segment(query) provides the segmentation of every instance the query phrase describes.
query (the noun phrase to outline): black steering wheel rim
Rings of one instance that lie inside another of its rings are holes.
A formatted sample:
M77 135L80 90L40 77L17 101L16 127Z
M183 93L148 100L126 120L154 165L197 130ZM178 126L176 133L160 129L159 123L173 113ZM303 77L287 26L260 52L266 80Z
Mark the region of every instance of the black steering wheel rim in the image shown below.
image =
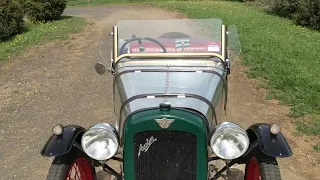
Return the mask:
M165 47L157 40L152 38L146 37L136 37L131 39L130 39L125 42L121 47L119 51L120 54L123 54L123 51L126 46L130 43L135 41L144 40L150 41L155 43L161 47L163 51L163 53L166 53L167 52Z

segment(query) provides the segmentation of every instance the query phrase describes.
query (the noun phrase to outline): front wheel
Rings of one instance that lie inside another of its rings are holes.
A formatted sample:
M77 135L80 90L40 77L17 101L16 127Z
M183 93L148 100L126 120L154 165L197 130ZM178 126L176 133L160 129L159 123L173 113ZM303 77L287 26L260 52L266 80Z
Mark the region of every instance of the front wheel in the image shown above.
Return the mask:
M251 156L251 158L249 160L246 165L245 176L245 180L281 180L281 177L280 172L276 158L264 156L260 157L261 156Z
M92 161L86 154L79 150L73 150L68 153L68 154L61 156L56 157L53 161L50 168L47 176L47 180L95 180L96 175L94 167Z

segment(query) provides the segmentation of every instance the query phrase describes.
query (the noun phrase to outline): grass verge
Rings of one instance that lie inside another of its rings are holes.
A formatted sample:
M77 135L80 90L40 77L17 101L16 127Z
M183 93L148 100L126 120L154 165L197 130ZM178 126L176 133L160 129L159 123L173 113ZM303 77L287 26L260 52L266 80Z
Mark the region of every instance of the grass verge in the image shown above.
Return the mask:
M312 120L306 121L297 121L296 125L298 132L310 135L319 135L320 129L320 116L316 116L318 115L309 117L307 118Z
M86 23L83 18L75 17L68 17L64 16L61 20L44 23L37 24L33 24L29 22L26 22L25 32L16 36L10 40L5 42L0 42L0 60L6 60L16 53L20 52L27 47L31 45L36 45L40 43L60 39L66 39L70 33L78 32L83 29L83 28Z

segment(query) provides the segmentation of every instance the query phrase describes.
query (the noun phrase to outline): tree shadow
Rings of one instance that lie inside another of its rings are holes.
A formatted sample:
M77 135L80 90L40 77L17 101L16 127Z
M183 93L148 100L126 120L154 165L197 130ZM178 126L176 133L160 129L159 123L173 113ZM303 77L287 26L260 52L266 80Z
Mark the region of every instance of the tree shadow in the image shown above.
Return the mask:
M46 20L45 22L51 22L64 20L73 18L73 16L66 15L62 15L58 17L54 17L51 19Z
M61 17L57 20L63 20L73 18L75 16L64 15L60 16Z
M19 33L20 34L28 32L30 30L30 26L24 25L24 26Z
M49 23L57 21L59 21L73 18L75 16L64 15L62 15L58 17L53 17L46 19L38 21L33 21L29 20L29 22L32 22L34 24Z

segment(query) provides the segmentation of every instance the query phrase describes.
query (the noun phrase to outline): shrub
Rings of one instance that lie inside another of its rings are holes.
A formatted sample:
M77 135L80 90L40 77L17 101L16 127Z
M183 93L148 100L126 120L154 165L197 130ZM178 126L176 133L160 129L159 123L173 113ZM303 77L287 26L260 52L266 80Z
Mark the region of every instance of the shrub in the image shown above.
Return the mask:
M299 3L296 20L298 24L305 26L309 26L316 29L320 29L320 1L318 0L300 0Z
M287 17L291 18L297 22L297 24L311 27L315 29L320 29L320 1L318 0L270 0L268 4L271 9L273 13L283 17Z
M6 40L12 36L22 31L24 23L23 18L23 13L21 7L16 1L8 0L1 0L0 3L0 40L2 41Z
M32 21L47 21L59 19L61 15L66 7L66 0L20 0L23 7L23 9L27 17Z
M270 4L271 8L273 13L280 15L278 16L287 17L294 17L294 16L298 9L299 0L272 0Z

